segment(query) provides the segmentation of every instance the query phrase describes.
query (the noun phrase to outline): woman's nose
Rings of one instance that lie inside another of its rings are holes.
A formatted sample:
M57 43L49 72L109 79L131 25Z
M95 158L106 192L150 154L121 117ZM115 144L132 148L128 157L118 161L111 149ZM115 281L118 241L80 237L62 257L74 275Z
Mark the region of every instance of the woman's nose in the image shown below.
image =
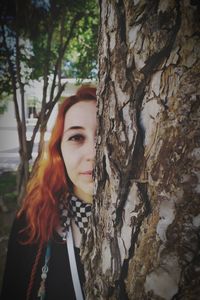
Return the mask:
M94 160L96 153L96 138L91 139L90 141L88 141L86 149L86 156L87 160Z

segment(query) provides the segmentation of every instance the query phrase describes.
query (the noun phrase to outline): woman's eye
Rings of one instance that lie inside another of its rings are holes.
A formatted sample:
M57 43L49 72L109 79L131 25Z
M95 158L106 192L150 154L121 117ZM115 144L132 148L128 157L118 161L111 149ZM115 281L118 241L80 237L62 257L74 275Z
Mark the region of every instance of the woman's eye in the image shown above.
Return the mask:
M71 141L76 142L82 142L84 140L84 136L80 135L81 134L77 134L72 136L67 140Z

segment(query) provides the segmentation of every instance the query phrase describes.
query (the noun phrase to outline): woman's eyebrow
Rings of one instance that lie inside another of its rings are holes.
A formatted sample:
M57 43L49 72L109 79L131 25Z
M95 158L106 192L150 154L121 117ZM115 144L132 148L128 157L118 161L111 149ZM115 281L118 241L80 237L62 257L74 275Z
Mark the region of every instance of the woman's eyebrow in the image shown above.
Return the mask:
M84 129L84 127L80 126L72 126L68 128L64 131L65 133L71 130Z

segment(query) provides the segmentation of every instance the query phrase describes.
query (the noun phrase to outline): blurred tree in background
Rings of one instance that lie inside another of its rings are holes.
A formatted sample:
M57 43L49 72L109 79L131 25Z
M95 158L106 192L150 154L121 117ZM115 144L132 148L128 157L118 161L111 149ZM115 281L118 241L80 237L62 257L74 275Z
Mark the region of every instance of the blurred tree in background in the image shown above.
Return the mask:
M11 1L3 0L0 5L1 16L0 23L0 101L5 101L6 95L12 95L15 111L19 141L19 146L20 162L18 170L18 189L19 201L22 197L29 177L29 163L32 156L34 143L37 132L40 132L40 139L38 151L40 157L44 142L44 136L49 118L54 107L60 98L62 93L66 86L67 82L62 83L60 78L73 77L80 81L85 78L95 78L97 74L97 48L98 26L98 6L95 0L79 0L75 1L67 0L28 0L24 2L19 0ZM25 91L25 87L29 85L30 81L35 79L43 81L43 95L41 101L41 109L30 140L27 140L26 132ZM50 95L46 92L50 89Z

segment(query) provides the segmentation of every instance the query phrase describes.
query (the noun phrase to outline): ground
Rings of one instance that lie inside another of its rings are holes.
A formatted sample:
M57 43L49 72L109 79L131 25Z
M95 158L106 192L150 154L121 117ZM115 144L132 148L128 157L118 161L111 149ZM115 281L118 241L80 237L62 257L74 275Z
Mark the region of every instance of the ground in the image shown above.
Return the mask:
M9 172L5 172L1 173L0 178L0 287L2 284L2 280L4 269L7 250L7 245L10 231L17 207L17 203L16 182L16 172L11 171Z

